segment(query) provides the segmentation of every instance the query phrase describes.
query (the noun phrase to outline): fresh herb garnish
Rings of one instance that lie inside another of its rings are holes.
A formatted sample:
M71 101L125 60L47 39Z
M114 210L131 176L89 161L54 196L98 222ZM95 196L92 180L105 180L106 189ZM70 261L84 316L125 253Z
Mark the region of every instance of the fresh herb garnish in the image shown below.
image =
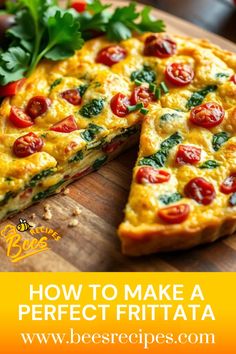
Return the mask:
M171 149L175 146L181 143L182 139L181 135L177 132L176 133L172 135L161 143L160 148L156 153L150 156L142 158L139 162L139 165L146 165L158 168L163 167L165 164L169 155Z
M210 85L201 90L193 93L189 100L188 101L186 105L186 108L190 109L191 108L200 105L203 101L205 97L206 97L208 93L216 91L217 87L216 85Z
M160 89L164 92L162 93L166 94L170 91L169 90L166 84L164 83L166 82L161 82L160 85Z
M79 112L82 116L87 118L91 118L100 114L102 111L104 107L104 100L102 99L93 99L88 103L83 106L80 110Z
M159 198L159 199L163 204L167 205L177 202L183 198L182 195L177 192L176 193L170 194L161 195Z
M133 31L140 33L149 32L162 32L165 30L165 26L162 20L157 20L152 17L151 12L151 7L144 7L142 11L137 8L137 4L133 2L126 6L116 8L113 12L107 11L112 5L103 5L100 0L94 0L89 2L87 8L90 12L85 12L79 15L81 26L81 30L85 39L89 39L93 37L94 31L105 33L110 41L119 41L127 39L131 37Z
M103 130L103 128L97 125L93 124L89 124L88 129L81 133L81 137L85 140L89 142L92 142L90 141L94 140L95 136Z
M212 141L213 149L216 151L218 151L223 144L228 141L230 137L229 133L225 132L219 132L221 133L214 134Z
M143 103L138 103L135 105L131 106L127 106L128 112L131 112L129 113L136 111L137 111L143 108L143 106L144 108Z
M50 92L52 90L62 82L62 78L59 78L55 80L50 87Z
M84 40L90 39L98 35L106 34L109 40L114 41L119 41L130 38L133 32L141 33L148 32L163 32L165 29L164 21L155 19L151 16L151 7L144 7L142 11L138 9L136 3L132 3L127 6L119 7L114 10L111 9L111 5L103 5L100 0L92 0L88 1L86 12L79 13L72 9L63 9L58 6L59 0L17 0L14 2L8 1L5 13L10 13L15 15L15 24L6 32L10 42L7 47L0 51L0 85L4 85L30 75L34 70L43 57L54 61L61 60L71 57L76 51L82 47ZM68 8L70 5L70 1L68 1Z
M156 78L156 74L152 69L152 68L148 66L144 66L142 70L134 71L131 75L131 81L135 81L135 83L137 79L139 81L137 82L146 83L151 83L155 82Z
M228 78L230 75L227 73L218 73L214 76L216 76L216 78Z
M0 85L5 85L10 82L18 80L31 74L41 59L45 58L56 61L68 58L72 56L76 50L81 48L83 44L83 40L81 36L78 14L72 10L65 10L59 7L56 0L17 0L15 6L15 24L6 32L10 39L10 43L6 51L0 54Z
M198 167L201 169L214 169L220 166L220 165L217 161L213 160L207 160L209 161L205 161L201 166Z

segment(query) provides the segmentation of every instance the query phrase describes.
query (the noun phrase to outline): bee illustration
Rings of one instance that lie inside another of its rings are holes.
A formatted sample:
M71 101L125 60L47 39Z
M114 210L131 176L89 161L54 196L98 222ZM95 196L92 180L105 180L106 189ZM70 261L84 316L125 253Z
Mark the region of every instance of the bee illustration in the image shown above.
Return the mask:
M19 223L16 227L19 232L25 232L29 230L31 230L29 229L33 226L29 225L29 224L26 220L22 219L19 219Z

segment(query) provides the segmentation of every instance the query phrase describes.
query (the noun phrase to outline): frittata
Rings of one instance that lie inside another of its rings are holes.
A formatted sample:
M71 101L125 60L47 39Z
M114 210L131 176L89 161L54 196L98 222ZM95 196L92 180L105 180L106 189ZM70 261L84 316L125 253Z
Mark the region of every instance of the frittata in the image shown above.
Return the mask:
M19 83L20 87L15 96L4 99L0 108L1 148L0 181L0 218L4 219L43 199L52 194L59 192L68 184L101 166L138 141L140 127L142 123L141 144L125 218L119 230L124 252L130 256L190 247L203 242L211 241L223 235L232 233L236 228L236 137L236 56L210 44L206 41L164 34L140 35L116 44L102 37L90 41L70 59L58 62L43 61L28 79Z

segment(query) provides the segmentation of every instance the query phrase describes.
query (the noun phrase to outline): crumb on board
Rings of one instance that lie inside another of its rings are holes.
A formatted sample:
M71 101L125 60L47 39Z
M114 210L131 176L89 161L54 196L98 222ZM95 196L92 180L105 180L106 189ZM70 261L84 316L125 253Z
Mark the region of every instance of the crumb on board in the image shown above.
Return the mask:
M69 227L76 227L79 223L80 222L76 219L71 219L68 224Z
M51 206L47 203L45 204L44 205L44 209L45 213L43 215L43 219L46 221L48 221L52 219L52 217Z
M36 217L36 214L34 213L33 212L30 216L30 217L33 221Z
M36 223L32 222L30 222L30 226L33 228L35 228L37 226Z
M62 194L66 196L67 195L70 193L70 189L68 188L67 188L63 190Z
M79 216L82 212L82 210L78 207L74 208L74 209L72 213L72 216Z

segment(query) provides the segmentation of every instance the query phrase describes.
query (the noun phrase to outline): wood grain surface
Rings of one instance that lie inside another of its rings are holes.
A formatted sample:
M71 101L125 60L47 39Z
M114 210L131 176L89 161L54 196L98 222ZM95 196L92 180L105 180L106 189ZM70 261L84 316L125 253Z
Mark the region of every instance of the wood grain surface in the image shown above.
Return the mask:
M202 246L189 251L136 258L135 259L123 256L120 251L120 244L116 234L116 230L123 217L123 211L128 195L132 172L137 153L137 148L125 153L99 171L89 175L69 186L69 195L62 194L54 196L14 217L10 222L14 224L18 223L19 217L23 217L30 221L32 213L37 214L34 223L38 226L43 225L55 229L63 238L57 242L50 240L50 250L30 257L18 263L11 263L6 254L6 246L4 238L0 238L0 271L41 271L45 272L78 271L107 271L111 272L118 271L158 271L162 272L173 271L236 271L236 235L221 240L213 244ZM156 15L160 18L164 19L168 26L168 31L185 35L206 38L228 50L235 51L236 46L229 41L205 31L191 24L156 9ZM73 218L72 213L77 206L81 209L81 214L75 218L79 221L78 226L71 229L68 225ZM52 219L46 222L43 218L45 204L49 204L52 211ZM7 220L0 225L1 229L9 223ZM29 239L32 237L28 233L24 233L24 238ZM118 0L113 3L122 3Z

